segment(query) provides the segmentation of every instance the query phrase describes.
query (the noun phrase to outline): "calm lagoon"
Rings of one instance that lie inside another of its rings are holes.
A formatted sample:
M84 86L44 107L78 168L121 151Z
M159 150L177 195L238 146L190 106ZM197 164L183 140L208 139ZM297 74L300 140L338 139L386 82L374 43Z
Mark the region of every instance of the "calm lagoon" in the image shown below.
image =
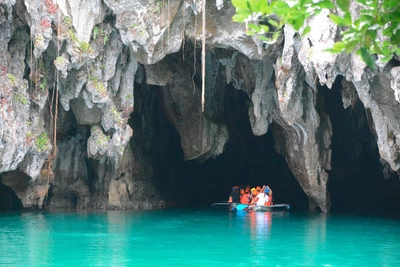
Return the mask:
M261 213L242 211L238 212L221 209L189 210L179 210L83 212L0 212L0 266L400 266L400 219L390 219L332 214L300 212L271 212Z

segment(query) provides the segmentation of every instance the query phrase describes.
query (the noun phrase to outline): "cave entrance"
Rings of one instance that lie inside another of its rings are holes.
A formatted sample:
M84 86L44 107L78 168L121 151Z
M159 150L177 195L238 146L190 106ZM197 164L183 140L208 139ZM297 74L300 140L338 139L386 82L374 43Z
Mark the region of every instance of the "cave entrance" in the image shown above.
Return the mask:
M290 170L284 157L275 151L272 133L274 125L273 124L264 136L253 136L248 115L248 106L250 101L246 93L235 89L229 84L226 89L225 98L224 119L229 131L229 139L225 147L223 154L214 159L209 159L202 163L195 160L185 161L180 144L180 136L173 126L165 119L160 104L156 98L155 103L157 129L152 143L153 166L153 175L154 183L167 200L168 206L181 207L186 206L209 207L211 203L228 200L233 185L245 186L249 185L253 187L265 184L270 186L274 193L275 203L290 203L294 208L308 209L308 202L306 196Z
M20 200L16 195L14 191L8 186L4 185L1 181L1 175L0 177L0 210L18 210L23 208L23 206Z
M400 205L400 182L397 173L392 173L386 180L383 173L383 167L379 160L380 158L376 140L369 127L368 121L369 111L365 109L362 103L359 99L346 109L344 109L341 94L343 89L342 82L342 76L338 78L330 91L326 86L319 89L325 100L325 109L331 120L333 132L331 148L332 150L331 169L329 173L328 189L330 192L332 204L332 211L367 213L399 211Z

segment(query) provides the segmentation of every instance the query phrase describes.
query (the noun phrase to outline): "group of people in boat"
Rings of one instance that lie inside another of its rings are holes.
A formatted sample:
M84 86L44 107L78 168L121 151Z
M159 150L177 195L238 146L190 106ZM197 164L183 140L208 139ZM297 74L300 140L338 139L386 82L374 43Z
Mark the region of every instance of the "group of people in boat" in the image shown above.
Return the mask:
M236 203L252 205L270 206L273 205L272 191L269 186L262 186L264 187L257 186L252 188L249 185L244 188L240 188L239 186L233 186L231 194L230 194L228 202L231 203Z

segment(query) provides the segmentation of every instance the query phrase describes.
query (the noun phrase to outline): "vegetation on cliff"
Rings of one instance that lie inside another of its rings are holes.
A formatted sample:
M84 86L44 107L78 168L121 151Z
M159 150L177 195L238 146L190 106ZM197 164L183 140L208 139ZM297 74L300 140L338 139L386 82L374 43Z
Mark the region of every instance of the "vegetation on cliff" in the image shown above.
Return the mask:
M247 34L251 35L258 34L260 39L268 43L274 43L280 35L285 24L290 24L296 31L300 31L302 35L306 35L311 30L310 26L304 26L306 20L311 16L318 14L324 9L330 9L329 17L338 27L342 37L340 41L337 41L329 51L335 53L345 52L350 53L354 51L362 58L369 67L375 68L374 59L372 55L378 55L381 62L387 62L391 60L394 55L400 56L400 3L396 0L358 0L354 1L348 0L296 0L292 1L282 0L274 0L270 1L262 0L232 0L232 4L236 7L236 14L233 19L238 22L242 22L246 24L247 28Z

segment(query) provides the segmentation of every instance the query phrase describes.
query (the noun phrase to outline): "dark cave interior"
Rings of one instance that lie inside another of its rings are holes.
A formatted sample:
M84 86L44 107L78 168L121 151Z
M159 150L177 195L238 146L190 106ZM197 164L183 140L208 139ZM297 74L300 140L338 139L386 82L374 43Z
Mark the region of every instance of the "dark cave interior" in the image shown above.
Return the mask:
M153 162L155 183L172 206L208 206L212 203L227 200L232 186L237 185L242 186L249 185L253 186L267 184L274 190L274 203L290 203L293 210L304 210L309 208L307 198L290 170L284 157L275 151L272 134L274 123L265 136L253 136L248 117L248 98L245 93L228 86L225 101L225 111L224 118L229 130L230 137L223 154L214 159L210 159L202 164L194 160L184 161L178 133L163 117L162 113L158 112L160 118L153 145ZM367 120L367 113L361 101L357 101L354 106L344 109L341 96L342 85L340 77L331 89L320 87L321 96L325 99L325 111L331 118L333 132L331 148L332 152L332 161L328 185L332 203L332 212L366 213L397 213L400 209L400 179L395 171L385 180L375 139L369 127Z
M319 89L325 100L325 111L330 116L333 132L331 148L332 154L331 170L328 171L329 175L328 188L330 192L332 204L332 212L354 212L365 213L396 212L400 211L400 181L396 172L391 173L390 176L385 179L376 141L374 136L371 132L368 122L369 111L365 109L360 99L353 105L344 110L341 94L342 87L341 82L341 77L338 78L330 91L326 86Z
M275 203L290 203L294 208L307 209L308 202L306 197L287 165L285 158L274 150L274 143L271 130L263 136L254 136L252 132L248 117L248 96L243 92L230 87L226 92L224 117L228 128L230 137L223 154L214 159L208 159L204 164L194 160L184 161L183 151L180 146L180 138L178 132L163 118L159 119L160 123L153 144L153 163L155 184L173 206L210 206L212 202L227 201L233 185L246 186L269 185L273 191ZM161 112L158 112L159 116L163 116Z

